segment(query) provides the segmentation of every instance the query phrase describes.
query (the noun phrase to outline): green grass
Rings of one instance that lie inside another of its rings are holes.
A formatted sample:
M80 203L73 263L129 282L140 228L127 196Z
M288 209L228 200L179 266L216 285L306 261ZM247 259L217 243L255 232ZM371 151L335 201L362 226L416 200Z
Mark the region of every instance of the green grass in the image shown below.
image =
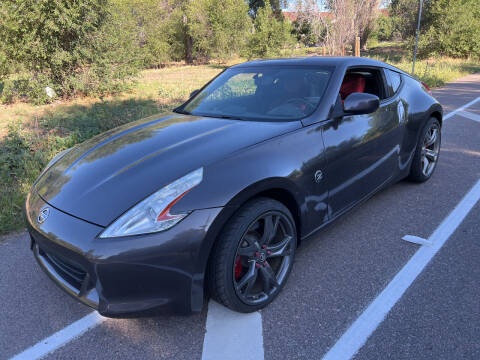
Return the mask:
M0 105L0 235L24 228L22 210L25 196L33 182L50 159L59 151L65 149L113 127L173 108L188 98L190 92L200 87L223 69L224 65L213 64L197 66L177 66L154 70L142 71L137 83L131 90L119 95L100 99L94 98L82 98L69 101L60 101L52 104L39 106L23 103L17 103L10 105ZM465 75L480 71L480 65L472 60L434 59L419 61L416 66L416 74L430 86L435 87ZM390 63L408 72L411 70L411 63L408 59L408 55L398 44L390 43L373 48L364 54ZM315 48L290 50L285 56L304 56L321 54L321 49ZM240 82L238 91L244 86ZM240 58L233 62L241 62Z
M0 235L23 228L24 222L22 212L25 196L34 181L48 162L57 152L70 147L91 137L119 125L171 109L186 100L190 92L200 87L222 70L223 66L211 65L209 66L180 66L142 72L137 84L133 89L119 96L100 99L83 98L68 102L60 102L48 105L38 106L22 103L0 106Z
M430 59L417 60L415 66L415 76L432 88L438 87L466 75L478 72L480 72L480 62L475 59L469 59L436 58ZM398 44L391 42L386 43L379 43L379 45L368 50L365 54L370 57L390 64L399 68L408 73L412 72L412 54L405 50L402 44Z
M415 69L415 75L422 81L432 88L439 87L454 80L469 74L480 72L480 62L472 60L448 59L430 59L416 62ZM409 73L412 71L412 61L401 61L391 64Z

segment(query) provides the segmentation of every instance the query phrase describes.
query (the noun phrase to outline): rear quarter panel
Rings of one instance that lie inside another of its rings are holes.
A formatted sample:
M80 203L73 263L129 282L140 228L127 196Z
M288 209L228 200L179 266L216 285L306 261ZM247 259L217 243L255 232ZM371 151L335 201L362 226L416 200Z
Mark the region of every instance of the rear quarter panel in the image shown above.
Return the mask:
M406 75L402 75L402 84L399 92L399 96L405 109L405 121L403 141L401 147L401 164L408 164L413 156L420 132L425 124L434 113L441 118L443 114L442 108L438 101L423 90L421 84L416 80ZM403 171L408 172L408 167Z

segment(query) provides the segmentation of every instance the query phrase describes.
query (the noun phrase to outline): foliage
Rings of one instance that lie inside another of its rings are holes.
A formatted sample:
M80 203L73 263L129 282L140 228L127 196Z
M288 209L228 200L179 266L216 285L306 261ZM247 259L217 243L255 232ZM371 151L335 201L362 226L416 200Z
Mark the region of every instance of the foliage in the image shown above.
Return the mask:
M48 82L47 78L41 74L33 78L29 79L26 74L22 74L15 79L6 79L3 83L3 88L0 94L0 102L6 104L10 104L18 100L21 100L27 98L31 100L33 104L38 105L48 102L49 99L42 85Z
M266 0L265 7L258 10L254 23L254 32L250 35L245 53L248 58L259 57L267 57L278 56L281 52L281 50L293 44L294 39L291 33L292 31L291 24L283 19L279 20L273 16L273 13L269 4L269 0Z
M267 4L268 3L273 13L278 18L280 18L280 16L282 8L286 8L288 5L288 0L248 0L248 5L250 10L250 14L255 18L257 14L258 10L264 8Z
M138 55L141 60L143 67L155 67L171 61L178 61L184 58L183 16L181 14L184 1L165 0L161 1L155 0L111 0L115 9L125 20L130 22L127 28L122 28L123 33L130 32L135 41L136 45L140 50Z
M327 34L329 22L327 17L323 16L320 10L317 0L296 0L295 5L297 16L296 20L292 23L293 27L293 34L296 36L297 40L305 45L313 45L325 42L325 38Z
M419 58L425 58L431 56L474 57L480 57L480 2L476 0L430 0L424 2L424 7L422 13L419 43ZM418 0L392 0L391 7L391 12L395 36L407 41L410 50L414 47L417 24L418 10Z
M70 147L108 129L173 108L186 99L191 91L198 88L223 69L217 66L203 66L187 67L183 66L154 70L148 70L142 73L139 82L132 91L122 97L108 97L102 101L85 99L79 99L64 103L44 105L40 107L19 103L6 107L0 116L0 234L25 227L22 212L25 196L34 181L48 162L57 152Z
M399 39L405 40L413 36L415 36L417 27L419 4L419 0L392 0L389 9L389 14L392 19L393 24L394 28L394 33L398 35ZM425 20L425 8L423 11L422 24Z
M480 2L477 0L436 0L429 3L426 16L427 29L424 33L419 44L419 55L424 58L429 56L436 55L456 57L473 57L480 58Z
M187 25L187 32L193 41L193 56L197 58L202 58L206 59L215 58L230 58L234 55L239 53L244 46L247 33L251 26L251 21L248 15L248 6L243 0L224 0L220 2L217 0L197 0L188 4L186 9Z
M296 20L292 23L293 28L292 33L296 38L298 42L300 42L304 45L308 46L309 45L313 45L317 44L318 40L314 33L312 28L312 24L306 21Z
M376 17L378 16L378 8L381 0L320 0L321 6L329 11L334 20L326 28L325 44L330 55L339 55L344 47L350 45L353 49L356 36L360 37L361 46L365 47L369 36L374 27Z
M4 79L9 73L9 66L6 54L4 52L0 46L0 80Z
M125 78L135 73L138 67L135 60L135 53L131 39L122 32L126 20L119 16L106 0L87 0L79 2L40 0L24 0L20 2L13 0L3 0L0 5L0 12L2 16L0 23L0 33L3 43L3 51L8 59L19 64L29 73L27 79L32 78L36 88L27 95L41 94L44 87L49 86L62 96L73 95L77 93L85 94L100 93L116 90L121 87Z
M380 41L388 41L392 40L394 29L394 25L392 17L382 15L377 18L374 30L374 32L370 35Z

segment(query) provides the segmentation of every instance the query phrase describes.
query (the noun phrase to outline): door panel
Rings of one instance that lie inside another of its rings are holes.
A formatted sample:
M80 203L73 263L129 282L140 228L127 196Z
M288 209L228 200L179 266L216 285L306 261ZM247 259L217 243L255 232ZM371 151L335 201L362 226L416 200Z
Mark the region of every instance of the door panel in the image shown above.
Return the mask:
M329 213L332 218L337 216L390 180L395 173L400 148L398 140L398 119L391 110L394 105L391 101L383 105L373 114L364 115L346 116L342 118L331 120L324 124L323 132L327 162L326 174L329 190Z

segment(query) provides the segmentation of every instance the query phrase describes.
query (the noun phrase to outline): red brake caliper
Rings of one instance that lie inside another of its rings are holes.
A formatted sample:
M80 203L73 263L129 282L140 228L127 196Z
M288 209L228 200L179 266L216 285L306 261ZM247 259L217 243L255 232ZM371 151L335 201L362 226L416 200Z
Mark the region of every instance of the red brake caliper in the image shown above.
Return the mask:
M234 270L235 280L238 280L241 274L242 270L241 257L239 256L237 256L235 262L235 266Z

